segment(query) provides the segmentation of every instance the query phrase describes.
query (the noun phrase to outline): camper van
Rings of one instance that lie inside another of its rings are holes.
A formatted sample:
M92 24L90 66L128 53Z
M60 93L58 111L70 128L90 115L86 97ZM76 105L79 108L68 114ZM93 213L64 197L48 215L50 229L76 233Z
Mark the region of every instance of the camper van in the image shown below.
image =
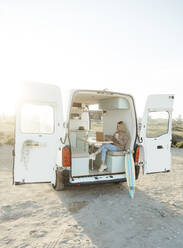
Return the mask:
M127 147L133 155L135 168L135 175L137 180L139 172L139 166L142 166L144 174L163 172L169 172L171 167L171 136L173 95L153 95L149 96L146 103L143 117L141 123L141 130L138 131L137 117L134 99L132 95L105 90L72 90L68 98L64 98L64 94L58 86L39 83L24 83L21 88L21 93L17 104L16 117L16 126L14 152L13 180L14 184L50 182L55 190L63 190L66 185L75 185L101 183L117 183L126 181L126 176L124 162L124 151L115 152L109 151L106 155L106 161L107 169L100 171L101 155L97 154L96 159L92 160L90 155L106 142L111 142L105 140L105 136L109 135L113 135L116 130L117 122L122 121L124 122L128 130L130 138Z

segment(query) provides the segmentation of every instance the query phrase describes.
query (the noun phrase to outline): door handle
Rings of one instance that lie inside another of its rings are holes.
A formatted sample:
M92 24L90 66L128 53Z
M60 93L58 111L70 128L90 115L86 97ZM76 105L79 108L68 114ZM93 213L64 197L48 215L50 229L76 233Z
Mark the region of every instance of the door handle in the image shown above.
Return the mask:
M158 145L157 148L158 149L163 149L163 146L162 145Z

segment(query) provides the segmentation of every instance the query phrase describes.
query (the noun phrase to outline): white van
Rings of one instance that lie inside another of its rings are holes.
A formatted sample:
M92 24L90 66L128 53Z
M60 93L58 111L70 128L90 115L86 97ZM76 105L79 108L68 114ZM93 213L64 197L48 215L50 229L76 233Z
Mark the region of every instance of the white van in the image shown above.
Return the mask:
M171 144L172 108L174 97L173 95L152 95L148 97L141 125L140 135L138 135L138 129L135 105L133 97L130 95L117 92L93 90L75 90L71 91L70 98L65 103L68 107L65 118L63 115L63 106L60 88L56 86L52 85L37 83L27 83L22 86L22 91L20 99L17 106L14 157L13 178L14 184L46 182L50 182L56 190L62 190L66 184L70 184L74 185L113 182L121 182L126 181L123 152L108 152L106 158L107 170L100 172L98 171L101 161L100 154L97 156L95 161L91 160L89 155L102 145L102 141L96 140L96 132L102 132L106 135L112 135L116 130L116 123L122 120L126 125L130 135L130 141L127 147L134 153L136 179L138 178L139 168L139 164L142 163L144 174L170 171L171 165L171 154L170 150Z

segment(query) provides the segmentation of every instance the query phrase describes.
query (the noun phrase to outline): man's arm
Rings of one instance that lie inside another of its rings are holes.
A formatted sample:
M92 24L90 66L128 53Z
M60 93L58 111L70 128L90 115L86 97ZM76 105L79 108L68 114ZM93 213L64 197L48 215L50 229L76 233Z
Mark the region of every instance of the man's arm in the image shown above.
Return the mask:
M112 135L105 135L105 141L112 141L113 137Z

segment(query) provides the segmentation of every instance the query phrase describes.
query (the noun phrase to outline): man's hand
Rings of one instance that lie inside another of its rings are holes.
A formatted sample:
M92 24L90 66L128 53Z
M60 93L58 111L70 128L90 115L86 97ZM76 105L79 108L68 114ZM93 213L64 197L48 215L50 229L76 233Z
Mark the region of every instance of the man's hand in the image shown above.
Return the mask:
M118 141L119 135L117 132L115 135L115 139L117 139Z

